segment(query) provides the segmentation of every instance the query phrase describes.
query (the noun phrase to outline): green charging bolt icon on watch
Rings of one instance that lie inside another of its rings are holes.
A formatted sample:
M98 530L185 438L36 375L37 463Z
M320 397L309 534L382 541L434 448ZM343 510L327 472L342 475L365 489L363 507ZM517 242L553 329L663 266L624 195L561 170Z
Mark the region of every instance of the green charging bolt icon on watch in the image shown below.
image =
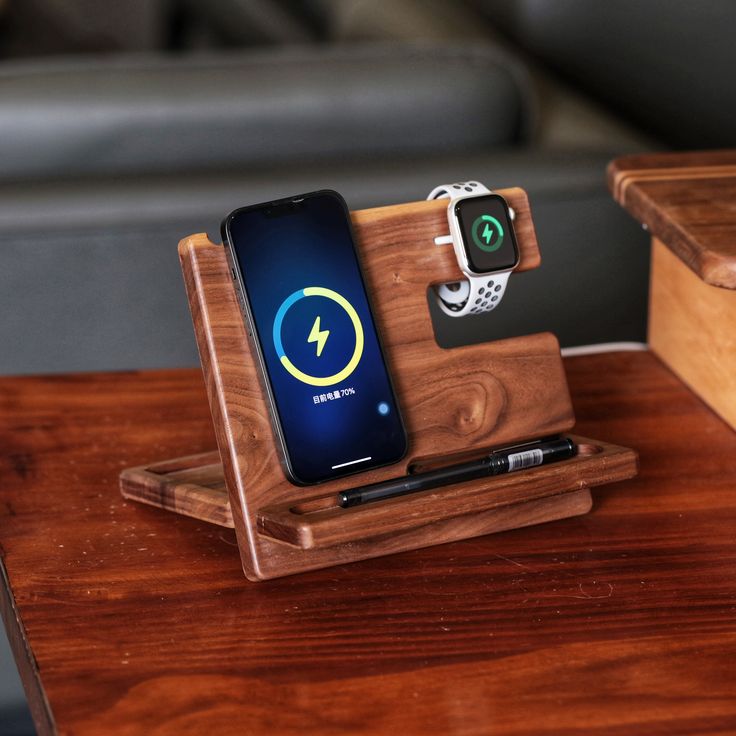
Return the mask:
M482 250L489 253L497 251L502 245L504 238L504 230L500 222L492 216L484 213L473 222L471 230L472 239L475 245Z

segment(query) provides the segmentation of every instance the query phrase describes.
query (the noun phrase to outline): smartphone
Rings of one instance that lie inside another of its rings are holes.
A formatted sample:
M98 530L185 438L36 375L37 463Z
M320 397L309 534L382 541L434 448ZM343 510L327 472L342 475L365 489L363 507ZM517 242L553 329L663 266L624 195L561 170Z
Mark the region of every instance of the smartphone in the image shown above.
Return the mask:
M396 462L406 454L407 438L374 319L359 262L346 203L336 191L325 190L236 209L222 222L222 234L239 300L256 353L286 476L295 484L313 484Z

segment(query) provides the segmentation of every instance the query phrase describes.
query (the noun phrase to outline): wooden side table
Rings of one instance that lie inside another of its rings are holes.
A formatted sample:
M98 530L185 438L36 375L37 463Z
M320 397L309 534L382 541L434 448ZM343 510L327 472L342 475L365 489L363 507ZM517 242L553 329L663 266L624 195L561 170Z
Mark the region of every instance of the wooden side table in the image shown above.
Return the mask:
M631 156L616 160L608 167L609 184L616 200L652 233L652 263L648 339L651 349L683 380L732 426L736 429L736 151L708 151L710 152Z
M640 476L600 490L589 515L256 584L243 580L233 531L120 499L117 482L119 469L183 451L202 452L215 446L201 372L197 370L0 379L0 543L2 551L1 607L39 732L97 736L217 734L496 734L727 733L736 730L736 493L736 435L648 352L630 352L570 358L565 363L580 431L640 450Z

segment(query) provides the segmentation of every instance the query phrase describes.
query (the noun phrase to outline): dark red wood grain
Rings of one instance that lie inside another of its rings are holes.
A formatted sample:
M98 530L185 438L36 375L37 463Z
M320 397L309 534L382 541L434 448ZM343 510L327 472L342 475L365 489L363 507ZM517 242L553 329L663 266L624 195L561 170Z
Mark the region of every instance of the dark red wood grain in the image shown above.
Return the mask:
M33 699L38 729L69 734L415 734L663 734L734 733L736 726L736 435L648 353L621 353L566 360L579 433L640 450L640 476L598 490L590 515L256 584L244 580L232 531L120 499L117 480L121 468L214 448L208 407L199 370L0 379L0 540L7 579L2 610Z

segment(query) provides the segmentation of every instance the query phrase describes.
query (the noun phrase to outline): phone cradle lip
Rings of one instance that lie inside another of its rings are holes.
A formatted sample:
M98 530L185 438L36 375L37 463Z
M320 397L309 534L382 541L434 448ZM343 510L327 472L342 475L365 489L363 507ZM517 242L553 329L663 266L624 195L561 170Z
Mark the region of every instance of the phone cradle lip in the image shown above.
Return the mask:
M397 497L471 480L514 472L573 457L578 451L574 441L569 438L558 438L544 441L536 441L504 450L497 450L478 460L443 467L427 472L395 478L341 492L337 496L338 504L344 508Z

